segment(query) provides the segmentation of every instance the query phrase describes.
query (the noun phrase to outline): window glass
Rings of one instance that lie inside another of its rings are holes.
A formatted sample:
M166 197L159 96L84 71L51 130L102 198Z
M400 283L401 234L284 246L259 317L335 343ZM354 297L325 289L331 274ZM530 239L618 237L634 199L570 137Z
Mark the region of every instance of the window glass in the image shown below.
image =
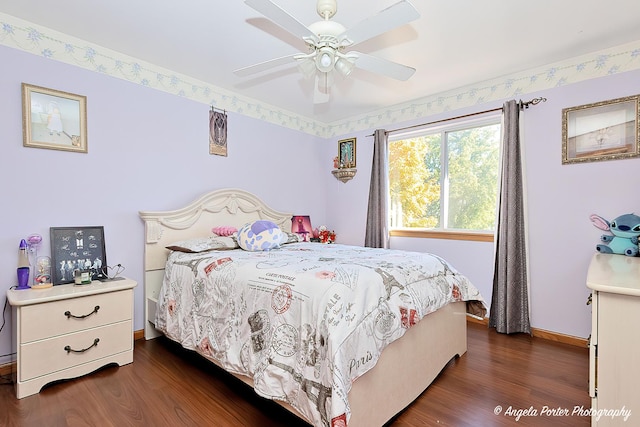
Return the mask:
M475 231L493 231L495 227L495 210L497 193L500 131L499 117L479 124L457 125L390 139L388 147L390 203L390 228L412 228Z

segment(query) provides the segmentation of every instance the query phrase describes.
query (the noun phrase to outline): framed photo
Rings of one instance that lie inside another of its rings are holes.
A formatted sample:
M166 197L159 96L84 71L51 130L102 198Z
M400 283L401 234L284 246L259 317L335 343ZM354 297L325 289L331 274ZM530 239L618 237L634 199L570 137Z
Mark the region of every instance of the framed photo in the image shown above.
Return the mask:
M339 168L356 168L356 138L348 138L350 139L338 140L338 164Z
M640 153L640 126L639 103L640 95L636 95L612 100L562 109L562 118L563 153L562 160L563 164L609 160L638 157Z
M74 94L22 83L23 123L23 146L28 147L42 148L87 153L87 128L86 97Z
M74 271L79 270L91 270L91 280L99 280L105 278L103 267L107 266L103 225L91 227L50 227L51 251L51 267L53 284L57 285L74 282Z
M300 215L294 215L292 218L292 225L291 232L299 235L304 242L309 242L313 237L313 230L311 225L310 216Z

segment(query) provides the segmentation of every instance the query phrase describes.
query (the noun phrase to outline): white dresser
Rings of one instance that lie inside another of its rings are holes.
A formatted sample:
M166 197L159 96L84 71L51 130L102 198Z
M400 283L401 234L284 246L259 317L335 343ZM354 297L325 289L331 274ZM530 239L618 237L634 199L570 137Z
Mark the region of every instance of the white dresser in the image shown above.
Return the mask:
M592 291L592 330L590 344L590 359L589 392L592 399L592 426L618 426L640 425L640 257L628 257L623 255L601 254L593 255L587 275L587 285ZM625 423L625 413L628 417Z
M101 282L95 281L88 285L59 285L47 289L11 290L7 291L7 298L12 307L13 344L16 355L16 368L13 376L17 398L21 398L38 393L43 386L53 381L73 378L90 373L103 366L113 363L123 365L133 362L133 290L137 283L129 278L115 281Z

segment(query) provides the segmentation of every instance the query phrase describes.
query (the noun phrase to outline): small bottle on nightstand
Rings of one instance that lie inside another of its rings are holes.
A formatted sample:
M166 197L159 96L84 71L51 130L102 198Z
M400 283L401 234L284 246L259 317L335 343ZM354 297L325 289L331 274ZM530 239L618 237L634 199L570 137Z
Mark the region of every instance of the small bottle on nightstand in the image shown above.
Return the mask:
M17 289L22 290L29 289L29 280L30 266L29 259L27 251L27 244L24 238L20 241L19 251L19 255L17 272L18 284Z

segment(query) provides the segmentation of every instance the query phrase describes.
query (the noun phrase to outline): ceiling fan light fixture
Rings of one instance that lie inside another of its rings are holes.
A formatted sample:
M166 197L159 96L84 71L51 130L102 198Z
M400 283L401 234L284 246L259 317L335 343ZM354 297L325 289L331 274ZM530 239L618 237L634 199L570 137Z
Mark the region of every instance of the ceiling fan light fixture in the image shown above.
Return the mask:
M308 59L303 59L298 62L298 68L303 75L304 78L309 78L313 76L316 72L316 67L315 63L313 59L310 59L306 58Z
M345 77L349 76L355 67L355 58L339 57L335 63L335 68L341 75Z
M326 68L330 67L332 63L332 59L330 54L325 52L326 53L322 53L320 57L320 62L322 67Z
M350 76L357 63L359 68L399 80L405 81L415 72L413 68L377 57L354 51L344 52L346 48L365 41L419 18L420 14L408 0L399 0L394 4L363 20L347 30L343 25L331 19L337 11L337 0L316 0L318 15L323 19L306 26L279 6L272 0L244 0L246 4L262 14L287 31L303 40L308 46L307 53L294 54L235 70L236 75L244 76L260 72L289 63L291 59L295 60L305 77L315 74L316 86L314 93L314 103L327 102L329 98L329 87L333 84L334 70L344 77Z
M328 46L324 46L319 49L316 58L316 66L319 71L323 72L327 72L331 71L334 67L335 54L334 49Z

